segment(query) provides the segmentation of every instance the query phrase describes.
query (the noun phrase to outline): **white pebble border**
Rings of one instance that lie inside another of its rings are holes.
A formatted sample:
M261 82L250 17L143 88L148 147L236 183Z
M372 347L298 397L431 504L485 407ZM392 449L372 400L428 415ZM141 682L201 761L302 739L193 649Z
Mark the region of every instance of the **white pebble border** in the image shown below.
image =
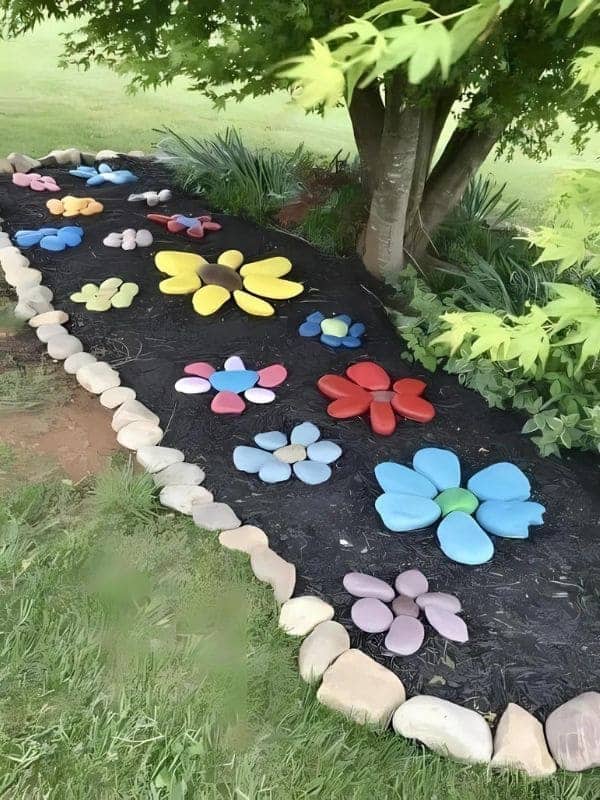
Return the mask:
M315 596L292 597L296 580L296 568L269 548L268 536L258 527L242 524L231 507L215 501L212 494L199 485L205 478L202 468L186 462L180 450L158 446L164 435L153 412L135 400L135 391L121 386L118 372L84 351L81 342L61 327L69 317L52 306L53 292L41 285L42 275L0 229L0 266L8 283L14 288L18 299L13 314L31 325L50 353L58 353L66 370L86 389L97 395L102 406L114 411L112 422L119 443L136 454L137 462L154 478L162 505L193 517L198 527L218 531L222 547L247 554L256 579L269 584L280 607L279 627L289 635L304 640L299 651L299 671L304 681L320 686L316 694L320 702L360 724L371 723L380 728L392 725L396 733L420 741L436 752L461 761L522 770L533 777L543 778L556 772L556 761L551 757L541 724L531 715L511 702L502 716L492 745L492 732L484 716L456 704L424 694L406 700L404 687L397 675L360 651L351 649L347 631L333 619L334 607ZM0 161L0 173L9 171L1 166L8 163L14 171L26 171L38 167L89 164L126 155L105 149L93 154L70 148L52 151L39 160L15 152ZM577 772L600 764L600 745L591 743L592 756L578 760L569 758L564 741L556 737L549 744L561 768ZM583 719L571 720L571 729L561 736L584 738L584 726L594 727L596 744L600 739L600 713L590 720L583 709ZM569 711L576 703L600 706L600 695L589 691L562 705L549 716ZM525 719L513 738L513 747L506 747L506 732L515 716ZM149 159L142 151L131 151L127 155ZM226 531L219 526L220 519L228 522ZM185 475L186 484L174 482Z

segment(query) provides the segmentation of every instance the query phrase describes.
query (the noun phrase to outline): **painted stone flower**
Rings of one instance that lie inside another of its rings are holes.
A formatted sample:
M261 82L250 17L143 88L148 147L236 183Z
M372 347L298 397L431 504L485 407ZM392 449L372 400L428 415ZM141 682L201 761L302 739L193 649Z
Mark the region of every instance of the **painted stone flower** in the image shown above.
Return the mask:
M496 463L477 472L468 480L466 489L461 487L461 466L458 458L452 451L436 448L425 448L415 452L412 469L392 461L376 465L375 476L384 493L377 498L375 507L387 529L397 532L406 532L424 528L443 518L437 529L437 536L440 547L447 557L461 564L476 565L490 561L494 552L494 545L488 534L508 538L525 539L529 534L529 525L543 525L544 505L530 501L531 488L528 478L516 465L508 462Z
M292 270L292 264L287 258L273 257L245 264L243 254L236 250L227 250L219 256L216 263L210 263L197 254L174 251L159 251L155 257L155 264L160 271L170 276L159 284L160 291L166 294L193 294L192 304L196 312L205 317L215 313L232 297L239 308L252 315L268 317L274 314L275 308L266 299L288 299L299 295L304 289L303 284L281 279Z
M397 427L397 415L415 421L423 423L431 421L435 415L435 410L432 404L421 396L427 386L423 381L411 378L402 378L393 383L385 370L375 362L366 361L350 366L346 371L346 377L330 374L322 376L318 381L317 386L326 397L333 399L326 410L329 415L337 419L344 419L369 413L372 430L381 435L392 435Z
M38 245L43 249L54 251L61 251L68 247L75 247L81 244L84 236L84 230L78 226L62 226L58 228L54 227L44 227L37 229L24 229L17 231L14 237L18 246L22 248L30 247Z
M259 370L248 370L239 356L231 356L224 363L224 370L218 371L207 362L196 362L183 368L186 376L178 380L175 385L176 391L186 394L201 394L213 389L217 391L211 403L211 410L218 414L241 414L247 406L240 395L242 394L249 403L264 404L272 402L276 397L272 389L280 385L287 378L287 371L282 364L274 364Z
M212 220L211 216L207 214L196 217L190 217L179 214L169 216L155 213L151 213L146 216L151 221L164 225L171 233L180 233L185 231L188 237L195 239L202 239L208 232L221 230L222 226L218 223Z
M332 471L329 465L337 460L342 454L341 448L335 442L320 439L321 433L318 427L310 422L303 422L292 429L289 439L282 431L271 431L258 434L253 438L258 447L238 446L233 451L233 461L237 469L244 472L255 474L265 483L278 483L288 480L293 473L300 481L310 485L325 483L331 477Z
M364 324L360 322L355 322L347 315L343 314L327 318L321 312L316 311L306 317L305 321L299 326L298 332L300 336L307 338L319 337L321 343L334 348L357 348L362 346L362 337L366 330Z
M113 170L109 164L103 162L99 164L98 168L87 166L80 166L73 170L69 170L69 174L77 177L86 179L86 185L91 186L101 185L108 182L118 185L137 181L139 179L129 170Z

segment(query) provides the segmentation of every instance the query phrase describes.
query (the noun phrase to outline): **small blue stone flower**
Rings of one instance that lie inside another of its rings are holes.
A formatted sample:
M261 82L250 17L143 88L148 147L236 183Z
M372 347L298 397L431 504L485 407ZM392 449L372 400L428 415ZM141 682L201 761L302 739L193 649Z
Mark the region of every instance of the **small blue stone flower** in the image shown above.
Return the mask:
M238 470L257 475L264 483L278 483L288 480L293 472L298 479L309 485L316 485L327 481L331 476L332 472L329 465L337 460L342 454L341 448L333 442L326 440L320 440L321 432L312 422L303 422L292 429L289 439L282 431L271 431L258 434L253 438L258 447L236 446L233 452L234 465Z
M364 324L360 322L353 322L349 316L344 314L328 318L320 312L316 311L307 316L305 320L300 326L298 330L299 335L306 338L319 336L322 344L336 348L341 347L354 349L362 346L362 338L366 329Z
M461 487L461 469L458 457L451 451L435 448L425 448L416 452L413 458L413 469L394 462L383 462L375 467L375 476L384 493L377 498L375 506L385 526L394 532L405 532L425 528L443 517L437 531L437 537L441 548L445 555L456 562L469 565L481 564L491 560L495 546L487 533L508 538L528 538L529 526L543 524L544 505L529 500L531 489L529 481L523 472L512 463L500 462L479 471L468 480L466 489Z
M84 235L84 230L79 226L67 226L57 227L44 227L37 229L25 229L17 231L14 237L18 246L23 248L30 247L37 245L44 249L52 251L59 251L63 250L67 247L73 247L78 246L82 242Z
M69 174L78 177L86 179L86 185L90 186L94 186L109 182L118 185L137 181L137 177L129 170L113 170L109 164L101 163L98 168L87 166L81 166L76 169L69 170Z

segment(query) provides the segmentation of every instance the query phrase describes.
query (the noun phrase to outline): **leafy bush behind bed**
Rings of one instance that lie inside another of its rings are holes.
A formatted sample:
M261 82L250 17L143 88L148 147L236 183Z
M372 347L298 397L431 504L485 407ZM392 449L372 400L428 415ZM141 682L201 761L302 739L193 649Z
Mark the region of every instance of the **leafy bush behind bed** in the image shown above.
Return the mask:
M239 132L231 128L211 139L185 138L167 128L159 131L163 136L158 145L158 159L174 167L183 187L188 190L204 195L209 202L225 212L253 219L260 223L266 222L291 198L298 194L301 188L298 176L311 160L301 145L291 154L249 148L243 141Z

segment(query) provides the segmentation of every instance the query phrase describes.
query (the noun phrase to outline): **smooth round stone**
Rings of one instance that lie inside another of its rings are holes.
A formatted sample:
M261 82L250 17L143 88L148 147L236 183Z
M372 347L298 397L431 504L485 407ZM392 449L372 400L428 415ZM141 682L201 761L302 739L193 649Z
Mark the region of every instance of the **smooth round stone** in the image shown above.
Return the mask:
M213 502L213 494L203 487L194 485L189 486L181 485L168 485L161 489L159 497L160 503L164 506L180 512L180 513L191 516L196 505ZM137 450L139 455L140 450L145 450L148 448L144 447Z
M192 508L192 514L194 522L197 526L205 530L214 531L218 531L235 529L241 526L241 521L230 506L224 503L213 502L211 503L204 503L194 504Z
M55 336L67 334L65 328L58 324L50 324L39 326L36 331L37 338L41 341L45 343Z
M207 379L216 371L213 366L206 362L195 362L184 367L184 374Z
M327 465L320 462L306 461L297 462L293 464L293 471L297 478L304 483L310 485L317 485L326 482L331 476L331 468Z
M153 242L153 235L149 230L145 229L139 229L135 235L135 239L136 245L142 247L146 247L150 246Z
M176 463L184 462L184 452L173 448L157 446L145 446L138 449L136 456L138 463L148 472L152 474L160 471Z
M423 643L425 635L425 630L421 622L416 618L409 616L397 616L392 623L385 638L385 647L390 651L402 656L408 656L414 654L419 650Z
M485 563L492 558L494 551L494 546L488 535L471 516L460 511L453 511L441 521L437 530L437 536L441 549L448 558L462 564L469 565L477 565Z
M424 476L405 466L394 462L385 462L378 464L375 468L375 475L378 482L384 492L408 494L415 495L426 498L433 499L438 493L435 486Z
M523 501L529 499L531 488L529 481L523 472L514 464L507 462L498 462L478 472L470 478L466 487L475 494L481 501L488 500L511 501L519 500Z
M81 367L95 363L97 361L96 357L89 353L81 352L68 357L64 362L64 370L69 374L75 374Z
M131 450L137 450L141 447L145 447L158 444L161 440L163 436L163 431L157 426L146 420L136 420L121 428L117 434L117 441L123 446Z
M267 461L261 467L259 471L259 478L264 482L270 484L274 484L286 481L291 477L292 470L290 465L277 459L269 454L266 454L269 456Z
M309 445L306 452L309 459L313 461L328 464L332 463L338 459L342 454L342 449L336 443L326 440L322 440Z
M273 402L275 398L275 394L269 389L258 387L253 387L245 391L244 396L249 402L257 404L267 404Z
M395 588L398 593L409 598L414 598L427 592L429 588L428 580L420 570L416 569L411 569L403 572L398 575L395 580Z
M100 402L102 406L109 409L113 409L130 400L135 400L136 394L134 390L130 387L118 386L107 390L100 395Z
M319 624L332 619L334 615L334 610L332 606L318 597L309 595L296 597L286 601L280 608L279 625L288 635L305 637Z
M442 592L428 592L422 594L416 598L416 603L419 608L424 609L435 606L451 613L456 613L460 612L462 607L460 601L456 596Z
M273 454L277 459L285 463L292 464L302 461L306 458L306 448L298 444L291 444L278 449Z
M292 429L290 438L291 444L299 444L307 447L317 441L320 437L320 431L317 426L310 422L303 422Z
M378 599L370 597L357 600L352 606L351 611L351 617L355 625L361 630L368 633L379 633L388 630L393 622L394 617L390 609Z
M177 462L168 466L153 475L154 485L161 488L168 485L178 485L191 486L201 484L205 478L205 472L198 465L186 462Z
M76 379L81 386L88 391L94 394L100 394L110 388L120 385L120 377L118 372L110 367L109 363L103 362L96 362L92 363L87 363L77 369L76 374Z
M265 388L273 388L280 385L287 377L287 370L282 364L275 364L259 370L258 373L259 377L258 386Z
M214 397L211 402L211 409L214 413L221 414L232 414L239 415L245 410L246 406L242 398L237 393L228 391L219 391Z
M463 619L457 616L457 615L435 605L432 605L425 608L425 614L428 621L431 625L440 635L449 640L461 643L467 642L469 638L467 627Z
M315 336L320 333L320 324L316 322L304 321L299 327L298 331L299 335L305 338L310 338Z
M443 491L435 498L435 502L440 506L443 515L445 516L453 511L461 511L467 514L471 514L477 509L479 502L477 498L473 493L466 489L460 488L450 488Z
M321 322L321 330L324 334L338 338L342 338L346 336L348 332L348 326L344 321L337 318L329 318L331 319L326 319Z
M38 328L42 326L57 325L62 325L69 320L69 316L64 312L59 310L55 310L50 312L46 312L38 315L29 320L29 325L34 328Z
M397 616L407 616L415 618L418 618L420 611L414 600L409 597L403 596L402 595L395 598L392 603L392 611Z
M83 345L80 340L76 337L64 332L60 335L55 336L48 340L47 345L47 351L49 356L53 359L62 361L78 352L83 352Z
M386 493L376 498L375 507L387 529L396 532L404 532L422 529L434 523L441 516L441 509L433 500L415 495L396 493Z
M205 393L210 390L211 387L209 381L203 378L197 377L184 377L186 378L181 378L175 383L174 387L177 392L188 394L194 394Z
M253 525L243 525L235 529L222 531L219 535L219 540L220 544L228 549L250 554L256 547L268 547L269 542L267 536L263 530Z
M228 391L236 393L241 393L254 386L257 382L259 377L257 372L249 370L226 371L215 372L210 376L209 380L213 388L218 391Z
M240 356L230 356L224 363L224 369L227 371L245 371L246 367Z
M265 450L274 451L287 445L287 437L284 433L277 431L268 431L270 432L265 432L255 435L254 440L257 445Z
M492 534L508 538L515 538L524 539L529 536L529 525L542 525L545 507L539 503L528 501L492 501L483 502L477 511L476 518L480 525Z
M327 346L334 348L339 348L344 344L345 338L338 337L323 333L320 337L321 343Z
M269 461L272 457L271 453L261 449L241 445L243 446L236 446L233 451L233 461L236 469L249 473L258 473L261 467Z
M304 681L311 683L319 680L327 669L339 656L350 648L350 639L347 631L340 623L330 620L318 624L303 642L299 650L298 657L299 672Z
M121 405L114 413L111 424L112 428L116 432L135 421L142 420L156 426L160 425L160 418L143 404L135 399L130 399Z
M345 575L343 579L343 585L347 592L355 597L364 598L375 598L385 602L390 602L394 600L395 594L391 586L384 581L374 576L358 572L350 572Z

